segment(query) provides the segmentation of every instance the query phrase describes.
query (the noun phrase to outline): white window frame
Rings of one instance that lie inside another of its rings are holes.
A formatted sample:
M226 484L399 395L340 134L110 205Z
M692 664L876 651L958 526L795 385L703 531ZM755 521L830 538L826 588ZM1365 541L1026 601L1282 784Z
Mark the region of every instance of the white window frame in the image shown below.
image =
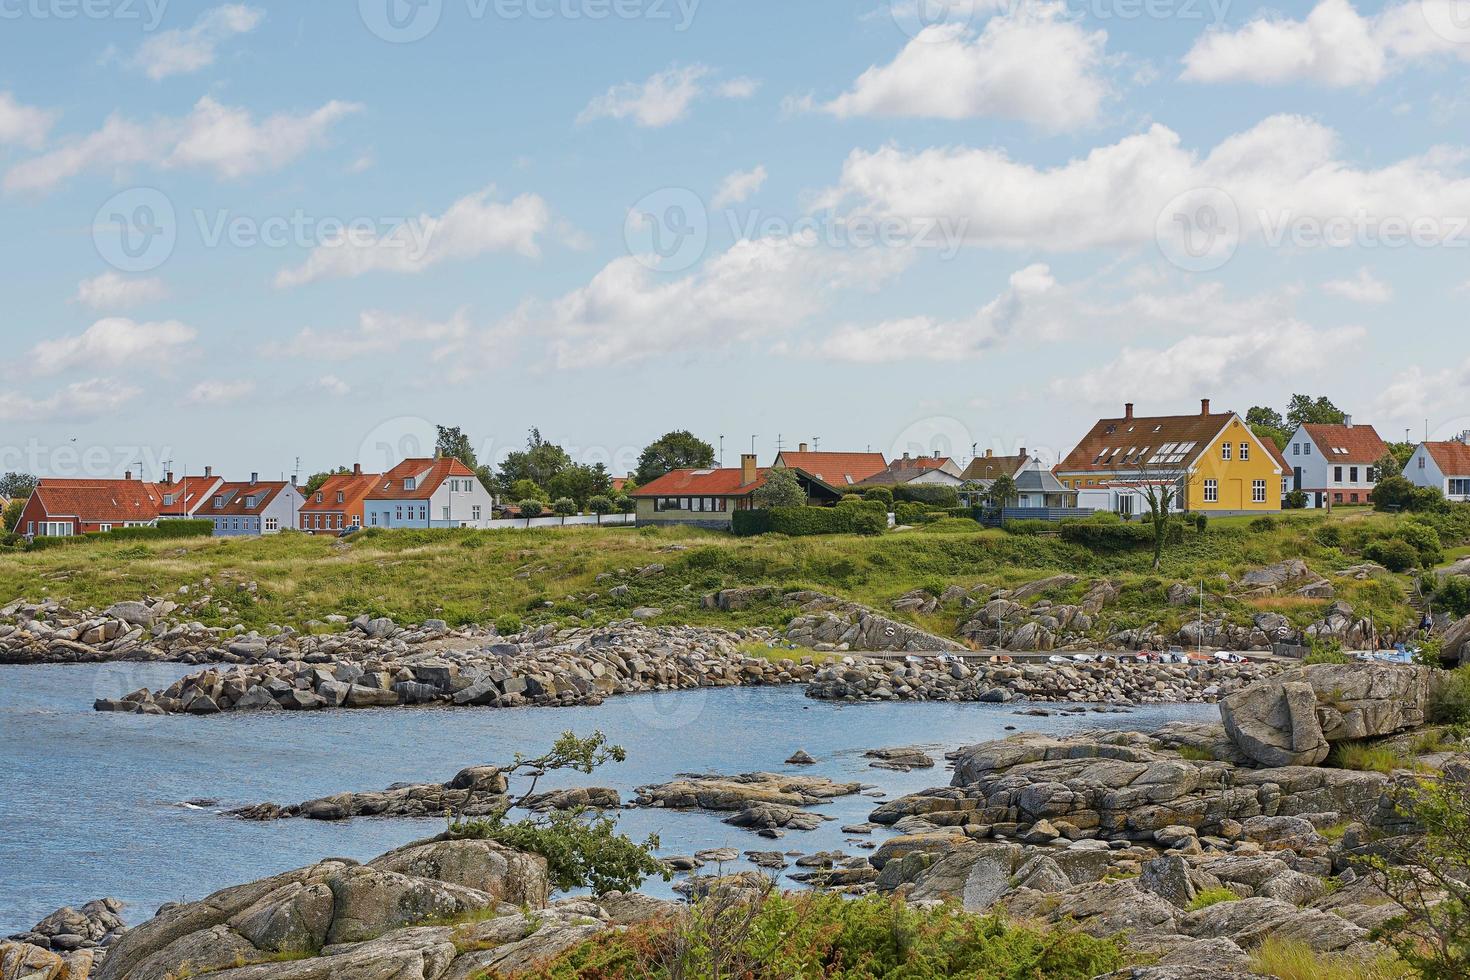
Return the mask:
M1233 452L1232 444L1228 441L1223 443L1221 449L1221 457L1222 461L1231 461Z
M1239 461L1249 461L1250 457L1250 447L1248 442L1241 442L1239 445Z
M1204 502L1209 503L1218 503L1219 499L1219 485L1218 480L1212 479L1208 479L1204 481Z
M1263 503L1267 502L1267 480L1254 480L1252 488L1252 498L1254 503Z
M275 532L279 531L279 521L275 518L270 518L265 520L265 530L268 532Z

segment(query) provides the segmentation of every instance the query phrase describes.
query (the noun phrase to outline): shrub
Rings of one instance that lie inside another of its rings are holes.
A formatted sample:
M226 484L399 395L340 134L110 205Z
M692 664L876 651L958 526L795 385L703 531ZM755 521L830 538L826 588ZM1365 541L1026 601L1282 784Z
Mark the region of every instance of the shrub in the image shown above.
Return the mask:
M760 508L795 507L803 505L808 498L796 474L787 468L773 468L767 472L765 482L755 490L752 496L755 505Z
M1033 536L1045 533L1057 533L1058 525L1054 522L1037 519L1005 520L1001 526L1007 533L1026 536Z
M1428 709L1429 722L1439 724L1459 724L1470 723L1470 666L1463 666L1454 670L1437 672L1434 676Z
M927 507L918 503L906 501L895 502L894 513L896 524L913 526L925 523L929 512Z
M1416 551L1421 567L1429 567L1444 561L1443 546L1438 530L1416 515L1402 521L1394 531L1394 536L1410 544Z
M731 513L732 523L732 530L735 535L743 537L754 536L769 533L772 529L771 510L737 510Z
M1063 540L1095 551L1110 552L1152 546L1154 539L1154 529L1150 523L1111 523L1087 519L1061 522L1060 532ZM1182 525L1171 521L1166 532L1166 543L1179 543L1183 538Z
M738 536L750 536L767 533L780 533L792 536L807 536L839 534L879 535L887 528L887 515L879 509L860 502L830 508L814 507L785 507L748 511L736 511L732 516L732 529Z
M1188 906L1188 911L1196 911L1226 902L1238 901L1241 897L1230 889L1221 887L1207 889L1200 891Z
M863 495L864 499L871 501L881 502L886 510L890 510L894 502L894 496L892 491L887 487L878 486L869 488L865 490Z
M1333 751L1328 764L1341 769L1389 774L1398 769L1410 768L1412 764L1397 748L1386 745L1372 745L1360 742L1339 742Z
M1193 515L1195 528L1198 533L1204 533L1208 530L1209 518L1207 513L1203 512L1198 512Z
M1364 548L1363 554L1368 560L1373 561L1396 573L1403 573L1416 566L1419 556L1414 547L1406 541L1394 538L1376 541Z
M570 498L564 497L558 499L553 503L552 508L553 513L561 517L564 525L566 517L575 516L579 513L576 502Z
M521 515L529 521L542 515L544 511L544 505L542 501L536 499L528 498L520 501L517 505Z
M1470 615L1470 577L1457 575L1446 577L1435 591L1433 596L1435 605L1442 610L1447 611L1459 619Z
M893 491L894 502L909 502L929 505L930 508L953 508L959 505L958 491L954 487L932 484L908 484L895 487Z
M1311 534L1317 543L1324 547L1331 548L1340 547L1343 543L1343 533L1340 524L1330 521L1315 529Z
M1251 521L1249 526L1251 530L1260 533L1269 533L1275 530L1277 526L1277 520L1270 516L1260 516Z
M1382 511L1387 510L1426 512L1443 510L1448 506L1439 488L1417 486L1402 476L1384 478L1375 486L1372 497L1375 509Z
M605 495L595 495L588 500L588 509L597 516L599 524L602 518L615 512L617 507L613 500Z
M1309 500L1308 496L1304 491L1298 490L1292 490L1286 494L1283 503L1284 509L1295 510L1299 510L1306 509Z
M519 617L512 614L504 614L496 618L494 624L497 632L503 636L515 635L522 631L523 625Z
M1353 663L1352 659L1339 648L1335 641L1330 645L1313 639L1311 643L1312 649L1303 659L1304 665L1327 664L1334 664L1339 665Z

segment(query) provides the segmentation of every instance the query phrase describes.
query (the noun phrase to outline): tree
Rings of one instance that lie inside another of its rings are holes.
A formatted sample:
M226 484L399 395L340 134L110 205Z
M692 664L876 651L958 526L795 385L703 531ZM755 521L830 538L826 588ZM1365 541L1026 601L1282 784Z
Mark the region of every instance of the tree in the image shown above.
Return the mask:
M528 498L520 501L518 505L521 514L527 521L527 528L532 520L541 516L544 511L544 505L542 501L532 498Z
M1252 427L1261 426L1272 429L1280 430L1285 428L1285 421L1281 413L1269 407L1263 406L1255 406L1248 410L1245 417L1247 424Z
M317 492L333 476L346 474L350 472L346 467L339 467L333 470L317 473L310 476L302 490L303 495L309 497Z
M1402 476L1403 464L1397 457L1390 448L1376 463L1376 468L1378 472L1378 479L1381 480L1386 478Z
M512 499L520 500L533 499L548 504L552 499L546 490L536 483L528 479L523 479L517 481L508 488L508 496Z
M478 469L479 464L469 438L459 427L437 426L436 457L457 459L472 470Z
M1402 473L1417 449L1416 444L1409 442L1387 442L1388 453L1397 463L1395 474Z
M805 504L807 497L795 473L785 467L769 469L764 484L755 490L752 495L754 504L757 508L765 509L781 507L797 507Z
M1312 397L1304 394L1293 394L1289 402L1286 417L1287 426L1293 430L1305 424L1340 425L1346 421L1346 413L1339 409L1325 396Z
M563 497L558 499L553 503L552 508L553 513L561 517L561 522L564 527L567 518L571 516L575 516L580 512L577 503L569 497Z
M1003 473L992 481L985 492L985 499L988 505L998 510L1003 510L1009 503L1017 498L1018 489L1015 480L1008 474Z
M0 496L12 499L22 499L30 497L37 483L37 478L30 474L11 471L4 474L0 479Z
M626 514L633 513L636 508L635 500L630 496L626 494L621 494L615 498L614 503L617 509L620 514Z
M641 454L635 476L639 483L645 484L674 470L689 468L707 468L713 466L715 461L715 451L711 445L699 439L686 429L667 433L645 448Z
M587 502L588 509L597 516L597 521L600 525L602 517L614 513L616 509L616 505L612 499L605 495L600 494L590 498Z
M8 532L14 532L18 525L26 505L26 500L19 498L11 500L4 508L3 515L4 530Z
M569 497L582 507L593 495L605 493L611 489L611 477L602 462L590 466L574 464L564 469L551 478L545 486L551 498Z
M510 452L501 463L498 482L504 487L509 488L521 480L530 480L545 489L552 478L572 464L571 458L562 448L543 439L538 429L532 428L529 433L526 450Z

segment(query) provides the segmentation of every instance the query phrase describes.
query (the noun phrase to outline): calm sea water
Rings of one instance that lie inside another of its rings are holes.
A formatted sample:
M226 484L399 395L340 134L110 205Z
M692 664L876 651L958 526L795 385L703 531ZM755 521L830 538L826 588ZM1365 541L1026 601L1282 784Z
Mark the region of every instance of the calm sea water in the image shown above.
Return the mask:
M1017 716L1013 707L978 704L841 705L811 701L797 688L722 689L613 698L596 708L444 709L222 715L210 718L150 717L94 713L91 701L148 686L155 689L194 669L173 665L119 665L0 668L0 936L27 928L54 909L109 895L126 901L128 921L145 920L161 902L199 899L218 888L306 865L328 855L365 859L443 828L440 820L360 820L337 825L298 820L252 824L178 805L196 797L218 799L222 808L260 801L294 802L348 790L378 790L396 782L444 781L467 765L508 760L515 752L536 753L565 729L587 734L598 728L629 751L628 762L595 773L543 780L542 787L608 784L624 792L686 772L782 771L784 758L803 747L820 761L802 771L870 783L894 796L949 782L944 766L902 774L870 769L861 754L872 748L922 743L942 752L1007 734L1004 727L1055 732L1101 727L1147 729L1169 720L1209 720L1218 716L1211 705L1141 707L1132 714L1037 718ZM743 850L854 850L838 827L865 820L876 800L851 796L819 809L837 818L819 830L772 841L724 825L710 814L633 810L620 817L623 830L639 839L657 830L666 855L728 845ZM652 881L645 890L666 894L668 886Z

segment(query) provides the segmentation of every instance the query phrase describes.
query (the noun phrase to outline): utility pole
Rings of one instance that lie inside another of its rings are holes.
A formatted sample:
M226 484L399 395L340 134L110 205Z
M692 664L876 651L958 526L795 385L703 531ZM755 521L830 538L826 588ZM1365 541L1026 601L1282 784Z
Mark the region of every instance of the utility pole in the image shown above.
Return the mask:
M719 468L723 468L723 463L724 443L725 437L722 433L719 437L719 453L718 462Z
M751 454L756 456L757 452L756 443L758 436L754 434L751 437Z

